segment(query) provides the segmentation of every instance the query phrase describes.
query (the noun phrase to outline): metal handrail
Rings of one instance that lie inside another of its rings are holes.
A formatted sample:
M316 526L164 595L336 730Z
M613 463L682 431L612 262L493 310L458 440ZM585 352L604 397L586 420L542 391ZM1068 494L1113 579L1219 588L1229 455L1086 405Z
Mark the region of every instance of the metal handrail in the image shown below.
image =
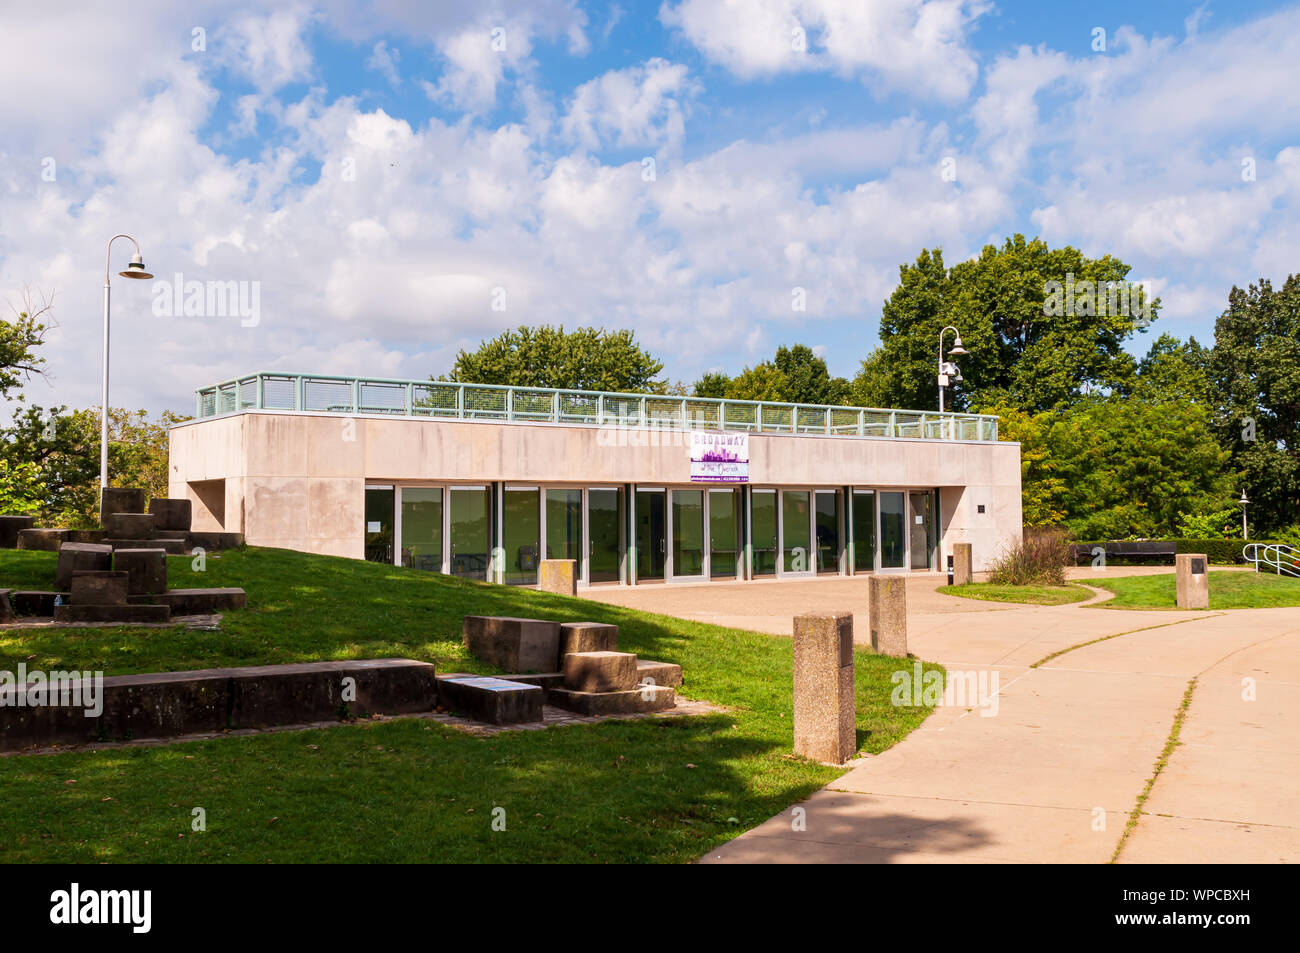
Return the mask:
M1255 571L1258 572L1261 564L1271 567L1277 573L1300 578L1300 549L1287 544L1275 543L1248 543L1243 549L1243 559L1255 565Z
M701 429L780 434L991 442L998 441L998 417L991 415L823 405L452 382L265 372L257 372L196 389L196 417L201 419L250 410L379 415L692 430Z

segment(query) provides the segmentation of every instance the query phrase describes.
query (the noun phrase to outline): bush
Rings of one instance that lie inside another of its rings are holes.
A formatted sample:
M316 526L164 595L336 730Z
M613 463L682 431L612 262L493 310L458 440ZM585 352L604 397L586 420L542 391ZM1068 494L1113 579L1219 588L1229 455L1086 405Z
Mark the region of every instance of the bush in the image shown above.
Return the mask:
M1010 547L994 562L990 574L990 582L1001 585L1040 585L1061 586L1065 584L1065 568L1073 562L1073 552L1066 533L1061 529L1045 529L1027 530L1021 542Z
M1238 539L1177 538L1153 541L1174 542L1178 553L1204 553L1211 564L1220 565L1233 565L1245 562L1243 548L1250 544ZM1141 565L1146 564L1173 565L1173 558L1167 555L1152 555L1131 554L1122 556L1107 555L1106 562L1110 565ZM1079 554L1074 560L1081 564L1089 562L1091 558L1090 553L1095 547L1108 548L1109 544L1118 541L1079 541L1075 545ZM1249 542L1265 545L1286 540L1253 540Z

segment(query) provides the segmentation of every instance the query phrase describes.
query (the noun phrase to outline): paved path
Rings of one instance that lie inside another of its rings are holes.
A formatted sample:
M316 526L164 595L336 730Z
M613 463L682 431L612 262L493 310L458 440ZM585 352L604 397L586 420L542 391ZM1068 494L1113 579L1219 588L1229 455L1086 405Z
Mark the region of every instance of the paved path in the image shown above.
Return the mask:
M1300 861L1300 608L1212 613L1115 610L1085 606L1017 607L948 597L934 592L942 579L913 575L908 582L910 648L917 657L940 661L951 671L997 673L999 692L986 708L941 707L902 743L877 756L855 760L847 773L808 799L706 856L705 862L1106 862L1112 858L1170 734L1190 683L1195 683L1179 739L1119 854L1119 862L1269 862ZM707 621L788 635L791 615L811 609L849 609L864 620L867 603L862 580L825 579L801 582L595 592L594 598ZM1030 667L1051 654L1096 639L1101 640Z

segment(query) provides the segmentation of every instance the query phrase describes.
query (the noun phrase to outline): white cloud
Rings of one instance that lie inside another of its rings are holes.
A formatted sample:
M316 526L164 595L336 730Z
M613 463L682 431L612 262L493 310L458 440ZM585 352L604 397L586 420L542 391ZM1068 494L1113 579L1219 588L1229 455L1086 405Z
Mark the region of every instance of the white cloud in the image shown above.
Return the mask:
M562 131L587 149L594 149L603 143L620 147L677 148L684 134L690 99L699 93L699 86L691 81L686 66L655 58L640 66L608 72L578 87L561 124Z
M381 40L374 45L371 57L366 60L367 67L380 73L392 87L400 86L401 79L398 67L401 58L399 49L389 48L386 42Z

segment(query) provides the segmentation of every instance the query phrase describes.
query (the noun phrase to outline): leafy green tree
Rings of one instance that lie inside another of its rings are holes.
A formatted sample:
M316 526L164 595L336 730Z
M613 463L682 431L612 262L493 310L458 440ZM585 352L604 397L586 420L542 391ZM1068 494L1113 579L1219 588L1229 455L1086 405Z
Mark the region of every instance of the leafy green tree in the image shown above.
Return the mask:
M773 359L745 369L733 379L719 372L706 373L694 386L694 395L704 397L718 397L730 399L832 405L842 405L852 402L852 391L848 381L830 375L825 360L817 356L811 348L801 344L778 347Z
M1121 390L1131 382L1135 361L1122 349L1125 342L1156 319L1160 304L1125 283L1130 267L1112 256L1090 259L1073 247L1051 248L1040 239L1027 240L1018 233L998 247L988 244L976 258L946 268L940 248L921 252L914 264L900 266L900 283L882 307L879 348L866 358L854 383L857 399L867 405L923 409L937 406L938 339L943 326L957 326L970 356L957 358L965 383L949 390L946 406L959 411L976 399L1036 412L1068 406L1085 395Z
M35 303L30 293L25 293L22 307L13 307L14 321L0 319L0 399L8 398L10 392L34 374L39 375L43 373L44 358L38 357L35 352L43 342L47 326L44 322L52 309L48 298Z
M596 328L581 328L567 333L563 327L540 326L507 331L493 339L484 341L475 352L460 351L448 379L456 382L628 392L662 392L669 386L657 378L664 365L639 346L630 330L609 331Z
M1232 288L1227 308L1216 321L1215 344L1209 356L1207 372L1211 392L1217 405L1213 424L1215 432L1232 455L1232 466L1239 476L1238 489L1244 489L1251 501L1250 518L1261 534L1270 534L1300 521L1300 275L1290 275L1279 290L1263 279L1245 290Z
M1210 388L1207 370L1211 352L1192 338L1185 342L1166 332L1154 341L1146 356L1139 362L1131 390L1136 395L1149 401L1180 400L1209 405Z

